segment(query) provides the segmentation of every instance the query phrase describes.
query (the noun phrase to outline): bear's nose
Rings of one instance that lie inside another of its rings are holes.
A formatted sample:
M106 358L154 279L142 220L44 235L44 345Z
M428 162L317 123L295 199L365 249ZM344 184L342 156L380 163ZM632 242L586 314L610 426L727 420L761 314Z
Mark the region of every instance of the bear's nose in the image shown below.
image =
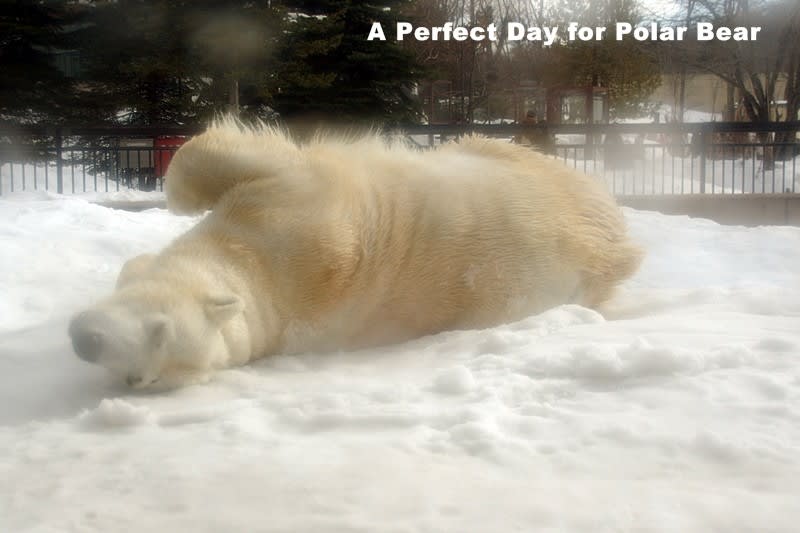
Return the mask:
M96 362L103 350L104 341L102 333L98 332L89 325L86 314L82 314L73 319L69 328L69 333L71 337L74 351L80 358L90 362Z

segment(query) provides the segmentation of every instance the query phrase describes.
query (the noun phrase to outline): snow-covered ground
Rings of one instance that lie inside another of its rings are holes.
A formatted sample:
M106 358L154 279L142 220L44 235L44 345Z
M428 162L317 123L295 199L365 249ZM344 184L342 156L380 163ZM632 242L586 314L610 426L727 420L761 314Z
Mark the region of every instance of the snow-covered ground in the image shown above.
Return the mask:
M122 260L140 252L156 250L196 222L157 210L133 213L110 210L76 198L30 193L0 198L0 476L0 532L40 531L484 532L488 531L795 532L800 516L800 228L721 226L708 221L626 210L631 232L649 253L641 269L604 314L568 305L517 322L483 331L449 332L400 345L351 353L274 357L218 374L211 383L166 393L134 394L73 355L65 332L69 315L110 290Z

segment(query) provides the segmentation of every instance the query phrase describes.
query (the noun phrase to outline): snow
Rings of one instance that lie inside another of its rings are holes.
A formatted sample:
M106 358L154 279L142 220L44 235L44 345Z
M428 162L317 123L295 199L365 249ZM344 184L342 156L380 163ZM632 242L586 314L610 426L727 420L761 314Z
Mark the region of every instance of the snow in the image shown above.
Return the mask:
M682 123L704 123L722 121L723 117L722 113L717 113L705 111L697 109L684 109ZM675 112L673 106L668 104L660 103L657 107L658 118L660 123L665 123L671 121ZM649 113L638 117L621 119L614 121L623 124L652 124L654 121L653 113Z
M0 531L291 531L295 532L584 531L706 532L711 531L796 531L800 508L800 228L722 226L709 221L625 209L633 237L648 251L641 270L602 313L569 304L490 330L447 332L399 345L350 353L281 355L217 374L210 383L169 392L135 393L72 354L65 328L70 315L111 290L121 262L138 253L156 250L197 222L154 209L132 214L94 205L79 197L64 197L40 192L0 197L0 390Z

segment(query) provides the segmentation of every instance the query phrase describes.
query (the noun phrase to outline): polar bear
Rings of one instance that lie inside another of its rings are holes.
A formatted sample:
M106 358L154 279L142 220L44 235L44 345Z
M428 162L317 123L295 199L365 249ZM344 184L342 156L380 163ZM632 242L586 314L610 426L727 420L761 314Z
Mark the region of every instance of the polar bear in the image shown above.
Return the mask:
M124 266L114 294L72 319L69 329L75 351L81 358L103 365L137 388L158 384L173 386L206 379L211 371L272 354L351 349L394 343L450 329L483 328L514 320L569 302L596 308L609 298L615 286L636 271L642 252L628 239L622 214L601 183L530 149L474 135L427 153L372 135L354 139L322 137L300 146L280 130L264 126L248 128L224 119L178 149L166 176L168 207L176 213L211 213L156 255L138 256Z

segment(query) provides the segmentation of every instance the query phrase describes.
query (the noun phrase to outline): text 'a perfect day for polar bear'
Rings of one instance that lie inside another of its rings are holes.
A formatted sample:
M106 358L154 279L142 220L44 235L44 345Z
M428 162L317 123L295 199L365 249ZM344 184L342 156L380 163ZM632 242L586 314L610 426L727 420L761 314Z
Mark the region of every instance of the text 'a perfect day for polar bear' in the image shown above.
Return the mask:
M510 22L506 25L504 35L508 41L539 41L545 46L550 46L559 41L599 41L611 37L618 41L629 39L640 41L682 41L692 36L699 41L717 40L722 41L756 41L761 30L760 26L715 27L712 23L706 22L697 23L692 34L687 26L665 26L654 23L635 26L627 22L618 22L610 30L605 26L583 26L574 22L569 23L562 33L560 26L527 26L518 22ZM395 29L395 40L400 41L414 39L418 41L485 41L499 41L499 28L493 23L486 26L457 26L449 21L442 26L415 26L408 22L397 22ZM385 41L387 37L380 22L374 22L367 37L369 41L376 40Z

